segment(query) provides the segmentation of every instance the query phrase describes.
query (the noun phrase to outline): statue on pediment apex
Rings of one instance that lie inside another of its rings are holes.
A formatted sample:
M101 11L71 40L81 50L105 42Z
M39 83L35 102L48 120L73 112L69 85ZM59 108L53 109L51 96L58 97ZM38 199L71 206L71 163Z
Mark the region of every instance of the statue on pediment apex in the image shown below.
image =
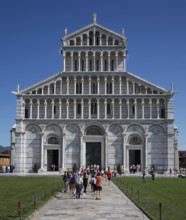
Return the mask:
M96 24L96 13L93 13L93 23Z

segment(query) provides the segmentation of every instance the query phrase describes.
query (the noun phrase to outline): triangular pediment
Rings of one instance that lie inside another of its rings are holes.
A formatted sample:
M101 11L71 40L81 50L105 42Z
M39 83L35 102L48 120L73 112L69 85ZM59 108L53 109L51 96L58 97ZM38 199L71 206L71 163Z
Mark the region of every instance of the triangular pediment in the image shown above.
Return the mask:
M80 36L82 34L87 33L87 31L100 31L106 34L109 34L118 38L124 39L122 38L124 38L123 35L122 35L111 30L103 26L96 23L97 24L91 24L84 27L70 34L65 36L65 37L63 38L68 39Z
M81 39L82 35L86 35L91 32L98 33L101 35L106 35L104 36L112 37L114 39L120 41L118 42L122 42L126 43L127 42L127 38L124 35L124 33L122 34L117 33L101 25L96 23L92 23L92 24L86 26L72 33L67 35L67 32L65 35L62 39L63 41L63 45L66 46L68 41L72 40L79 37L80 37Z
M48 87L49 85L53 85L56 84L57 80L59 82L62 78L63 77L67 77L67 75L62 72L60 72L48 78L47 79L35 84L23 90L16 94L22 95L33 94L42 94L42 89ZM142 86L145 88L149 89L154 92L155 90L155 94L165 94L169 93L169 91L148 81L140 77L129 72L123 72L123 74L132 84L135 83L135 85ZM121 75L121 72L120 73Z

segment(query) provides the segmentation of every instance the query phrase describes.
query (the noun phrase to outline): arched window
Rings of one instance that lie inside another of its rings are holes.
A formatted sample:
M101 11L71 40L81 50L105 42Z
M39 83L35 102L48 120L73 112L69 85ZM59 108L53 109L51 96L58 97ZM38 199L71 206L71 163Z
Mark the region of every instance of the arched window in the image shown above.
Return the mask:
M82 83L76 83L76 94L82 94Z
M89 60L89 71L92 71L92 60Z
M81 65L81 70L84 71L84 60L82 58Z
M107 61L106 59L104 62L104 70L107 71L108 70Z
M111 71L114 71L114 60L111 60Z
M98 103L95 102L91 103L91 113L92 115L96 115L97 113L97 104Z
M142 144L142 140L140 136L138 135L131 135L129 138L128 144L129 143L131 145L141 145Z
M29 118L29 109L27 108L25 108L25 118Z
M108 82L107 85L107 94L112 94L112 83Z
M75 59L74 64L75 71L78 71L78 67L77 60L76 61Z
M56 106L54 106L53 111L54 114L56 114Z
M54 86L53 83L50 87L50 94L54 94Z
M70 45L73 46L74 44L74 40L70 40Z
M119 41L117 40L115 40L115 45L119 45Z
M92 37L89 37L89 45L93 45L93 42Z
M96 71L99 71L99 60L96 60Z
M58 137L53 136L51 137L49 137L47 143L50 144L59 144L59 142L57 138Z
M97 94L97 82L92 82L91 87L91 93L93 94Z
M96 45L99 45L99 37L96 37Z
M107 114L110 115L111 113L111 104L109 103L107 103Z
M86 135L103 135L103 133L101 129L99 127L95 126L92 126L88 128L86 132Z
M81 104L79 102L77 105L77 114L80 115L81 113Z

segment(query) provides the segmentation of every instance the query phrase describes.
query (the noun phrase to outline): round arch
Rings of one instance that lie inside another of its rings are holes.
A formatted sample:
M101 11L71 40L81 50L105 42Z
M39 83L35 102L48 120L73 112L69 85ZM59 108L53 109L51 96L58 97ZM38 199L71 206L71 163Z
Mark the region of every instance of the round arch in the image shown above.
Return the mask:
M106 134L105 133L105 129L102 125L97 122L93 122L95 123L91 122L92 123L89 123L85 126L84 130L86 134L87 129L93 126L97 127L99 129L102 131L102 135Z
M126 127L126 131L124 132L129 132L136 133L145 134L145 130L141 125L137 124L131 124L133 125L128 125L130 126Z
M103 132L101 128L96 125L93 125L89 126L87 129L86 127L85 134L88 135L103 135Z

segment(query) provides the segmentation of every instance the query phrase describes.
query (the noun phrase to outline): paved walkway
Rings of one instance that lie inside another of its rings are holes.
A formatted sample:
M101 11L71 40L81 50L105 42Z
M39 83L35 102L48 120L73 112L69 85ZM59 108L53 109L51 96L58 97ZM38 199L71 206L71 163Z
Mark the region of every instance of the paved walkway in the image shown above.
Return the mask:
M95 194L90 191L90 185L87 191L87 195L85 196L82 195L80 199L73 198L71 192L65 193L58 193L57 196L50 200L48 203L38 210L31 216L26 220L59 220L63 219L74 220L83 220L81 219L88 220L117 220L121 219L130 220L146 220L148 219L121 191L111 182L110 186L108 186L108 182L104 181L103 184L103 189L101 193L101 200L95 200Z

